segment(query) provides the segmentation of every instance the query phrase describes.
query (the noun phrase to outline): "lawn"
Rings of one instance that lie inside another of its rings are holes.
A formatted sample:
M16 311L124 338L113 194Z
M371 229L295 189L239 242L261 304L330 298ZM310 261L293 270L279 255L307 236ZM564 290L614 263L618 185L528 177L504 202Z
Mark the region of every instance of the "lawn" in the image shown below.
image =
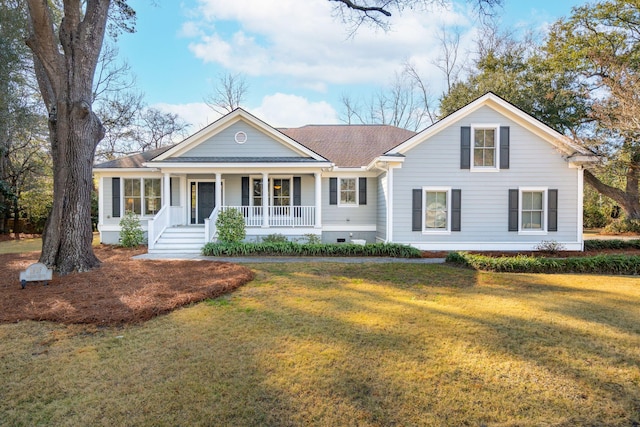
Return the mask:
M359 264L251 264L257 278L229 295L199 303L137 325L117 327L69 325L30 321L0 325L0 425L121 425L142 426L173 425L286 426L295 425L348 426L430 425L439 426L479 425L522 426L557 425L631 426L640 424L640 281L631 277L507 274L483 273L441 265Z

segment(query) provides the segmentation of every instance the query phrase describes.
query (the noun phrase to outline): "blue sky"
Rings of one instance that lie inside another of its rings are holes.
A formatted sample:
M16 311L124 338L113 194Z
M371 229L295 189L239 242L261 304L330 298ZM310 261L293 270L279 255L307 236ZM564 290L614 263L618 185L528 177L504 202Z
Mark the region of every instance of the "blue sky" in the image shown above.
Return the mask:
M366 98L386 87L405 61L413 63L436 97L443 90L443 75L432 65L439 52L436 34L442 28L459 28L462 34L461 49L467 52L472 49L478 25L467 2L456 3L450 8L408 12L391 17L391 30L386 32L362 26L354 37L348 38L348 27L332 16L330 1L322 0L164 0L153 6L150 0L130 0L138 14L137 33L121 35L117 42L121 58L129 63L148 104L180 115L197 130L220 116L204 104L203 97L213 91L213 86L222 73L243 74L249 86L243 107L274 126L299 126L310 123L340 123L341 98L343 94ZM572 6L584 4L584 0L540 0L533 2L522 0L504 0L504 7L496 9L503 26L518 29L541 29L570 12Z

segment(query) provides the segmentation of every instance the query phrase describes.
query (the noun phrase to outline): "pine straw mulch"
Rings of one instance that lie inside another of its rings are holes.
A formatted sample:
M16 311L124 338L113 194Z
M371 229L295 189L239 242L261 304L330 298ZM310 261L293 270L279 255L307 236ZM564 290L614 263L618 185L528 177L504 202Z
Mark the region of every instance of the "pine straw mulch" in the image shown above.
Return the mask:
M71 324L121 325L131 323L138 323L188 304L223 295L252 280L254 275L250 269L232 263L188 260L172 261L136 260L131 257L143 253L145 249L129 250L105 245L94 248L96 254L102 262L101 266L93 271L62 276L54 275L53 279L47 286L38 282L29 282L23 290L19 281L19 272L38 260L39 252L16 254L0 254L0 322L16 322L24 320L50 321Z

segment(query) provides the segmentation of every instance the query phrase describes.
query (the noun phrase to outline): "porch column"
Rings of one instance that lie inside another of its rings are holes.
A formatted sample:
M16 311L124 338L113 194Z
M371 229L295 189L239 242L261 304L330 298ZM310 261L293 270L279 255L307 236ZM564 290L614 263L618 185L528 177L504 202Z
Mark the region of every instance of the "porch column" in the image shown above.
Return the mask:
M164 173L163 176L163 190L162 205L167 207L168 210L170 206L171 196L170 175L169 173Z
M215 191L215 206L219 209L221 208L222 204L222 181L221 174L220 172L216 172Z
M319 172L314 173L315 181L315 228L322 228L322 217L321 213L322 209L321 202L322 198L321 189L321 173Z
M269 228L269 184L268 173L264 172L262 174L262 201L263 219L263 223L262 228Z

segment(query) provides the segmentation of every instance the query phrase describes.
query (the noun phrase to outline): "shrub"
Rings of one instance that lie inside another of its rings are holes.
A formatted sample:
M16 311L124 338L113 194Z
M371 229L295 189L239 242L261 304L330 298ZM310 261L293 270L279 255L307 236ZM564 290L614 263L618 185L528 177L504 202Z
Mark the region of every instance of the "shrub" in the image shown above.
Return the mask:
M584 245L585 251L601 250L608 249L640 249L640 240L637 239L633 240L620 240L616 239L612 240L600 240L595 239L591 240L585 240Z
M545 258L519 255L515 257L492 257L461 252L452 252L446 257L446 262L453 263L479 270L497 272L538 273L550 273L554 274L561 273L613 274L630 275L640 275L640 256L612 255L598 255L590 257L558 258Z
M365 246L347 243L341 244L323 244L319 243L309 244L301 244L290 241L286 242L266 243L237 243L233 244L223 243L207 243L202 250L204 256L245 256L252 255L275 256L383 256L407 258L421 258L421 252L417 249L410 246L395 244L385 244L381 243L365 245Z
M127 211L121 219L120 222L120 245L124 247L136 247L144 243L144 234L138 216L131 211Z
M600 228L605 227L609 223L610 219L603 211L602 209L597 206L593 205L587 205L585 204L583 212L583 219L585 228Z
M321 238L317 234L313 234L309 233L311 234L305 234L304 237L306 240L306 244L320 244L321 242Z
M217 235L218 242L227 243L238 243L243 241L246 236L246 232L244 218L241 212L236 209L228 209L219 213L216 221Z
M604 233L616 234L625 233L640 233L640 220L623 219L619 219L612 222L606 226L603 230Z
M276 234L272 234L262 237L262 242L265 243L281 243L288 242L288 241L287 237L281 234L277 233Z
M554 254L567 248L564 245L554 240L549 241L542 241L535 246L535 250L549 253Z

